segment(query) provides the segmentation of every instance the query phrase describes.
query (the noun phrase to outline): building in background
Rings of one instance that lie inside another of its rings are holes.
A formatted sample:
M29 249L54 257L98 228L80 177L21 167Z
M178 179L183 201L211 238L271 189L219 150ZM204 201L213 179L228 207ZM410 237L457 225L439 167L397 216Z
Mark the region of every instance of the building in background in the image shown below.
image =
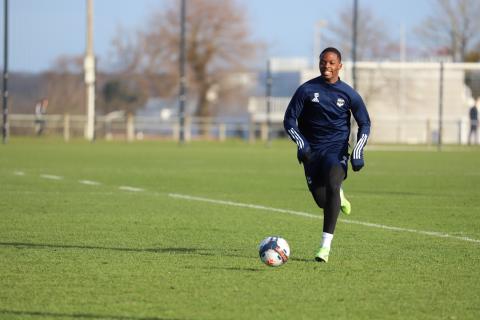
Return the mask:
M407 144L430 143L437 143L439 138L440 76L440 62L357 62L357 89L367 104L373 125L370 139L371 143L403 143ZM467 111L473 102L472 90L478 90L480 83L478 75L480 71L478 64L444 63L443 78L442 143L466 143L468 127ZM282 121L285 110L294 91L300 84L319 75L318 68L312 69L307 60L295 59L272 59L273 89L272 104L269 117L273 127L278 128ZM267 122L267 109L265 95L258 94L249 98L248 109L254 122ZM352 84L352 62L345 61L340 77L347 83Z

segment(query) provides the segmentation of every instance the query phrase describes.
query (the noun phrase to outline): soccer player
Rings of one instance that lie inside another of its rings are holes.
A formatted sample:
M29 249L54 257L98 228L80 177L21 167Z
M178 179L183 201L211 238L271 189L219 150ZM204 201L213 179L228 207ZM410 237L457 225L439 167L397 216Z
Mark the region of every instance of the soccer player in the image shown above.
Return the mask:
M300 86L296 91L287 108L284 119L284 128L291 138L297 145L297 157L299 162L303 164L308 187L317 205L323 209L324 218L322 240L319 248L315 255L315 260L319 262L328 262L329 255L336 224L340 211L346 214L350 214L351 208L350 203L345 197L341 188L342 182L347 177L349 140L350 132L350 115L352 114L358 125L357 142L352 152L350 159L353 171L359 171L364 165L363 150L367 142L370 132L370 119L365 105L360 95L352 88L339 78L339 72L342 68L341 53L336 48L328 47L321 52L319 64L320 76L310 80Z

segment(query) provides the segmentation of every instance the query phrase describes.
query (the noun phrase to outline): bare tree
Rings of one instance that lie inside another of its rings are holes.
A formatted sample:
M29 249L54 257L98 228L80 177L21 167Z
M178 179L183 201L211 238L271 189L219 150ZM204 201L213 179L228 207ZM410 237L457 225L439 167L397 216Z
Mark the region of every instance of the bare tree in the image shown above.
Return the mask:
M377 17L369 8L358 5L357 40L356 56L358 60L368 60L373 59L388 58L392 56L395 46L389 35L386 27L384 21ZM349 5L342 8L334 21L328 21L323 43L329 46L333 46L338 48L348 56L352 51L352 39L353 9L353 5Z
M99 94L97 97L99 110L105 114L114 111L121 110L127 113L133 113L144 105L148 97L149 89L148 81L140 69L142 56L142 46L139 44L140 40L140 33L135 31L128 30L122 27L118 27L116 34L112 41L108 64L110 64L108 73L99 73L97 77L97 86Z
M47 98L49 99L49 113L64 113L81 114L85 113L85 96L83 72L82 67L83 58L80 56L60 56L55 62L52 71L45 73Z
M257 44L250 40L250 34L247 22L246 11L234 0L196 0L188 1L187 18L187 50L186 55L188 71L189 96L196 98L196 115L201 116L212 116L212 97L215 97L224 75L231 71L240 71L254 54ZM172 1L165 10L153 13L140 41L143 49L142 55L137 64L147 77L153 78L159 75L168 75L170 80L167 84L168 90L173 94L178 92L177 86L179 74L178 66L179 62L180 7L178 1Z
M453 61L465 61L468 52L479 39L480 35L480 1L476 0L431 0L432 6L432 13L416 29L419 36L429 48L441 53L443 51L452 58Z
M122 73L135 73L139 67L143 49L140 40L141 34L137 31L133 31L120 26L117 27L115 36L112 40L109 55L109 59L106 63L110 64L109 69Z

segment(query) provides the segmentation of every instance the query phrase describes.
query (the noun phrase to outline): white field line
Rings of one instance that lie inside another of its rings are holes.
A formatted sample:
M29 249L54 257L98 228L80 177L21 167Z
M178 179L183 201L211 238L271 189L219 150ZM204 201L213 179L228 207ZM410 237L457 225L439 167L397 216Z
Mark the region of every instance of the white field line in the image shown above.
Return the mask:
M264 210L269 211L290 214L309 218L318 219L324 219L320 216L304 212L268 207L259 205L240 203L230 201L218 200L201 197L192 196L172 193L169 193L168 196L170 197L183 199L188 200L207 202L216 204L220 204L232 206L243 207L254 209Z
M100 185L101 183L96 181L86 180L79 180L78 182L82 184L89 185Z
M39 176L46 179L55 180L62 180L63 178L63 177L55 175L43 174L42 174Z
M314 219L324 219L321 216L309 213L298 211L270 207L259 205L235 202L231 201L221 200L174 193L168 193L169 197L186 200L206 202L210 203L254 209L280 213L284 213ZM457 236L435 231L428 231L406 228L397 227L379 224L346 219L339 219L339 221L349 224L353 224L399 232L406 232L442 238L447 238L471 242L480 244L480 240L462 236ZM117 188L125 191L138 192L146 191L144 189L128 186L121 186ZM40 174L42 178L54 180L62 180L63 177L54 175ZM91 185L99 185L99 182L87 180L79 180L80 183ZM25 174L21 171L15 171L14 174L20 176Z
M14 171L14 175L19 176L23 176L26 174L22 171Z
M141 192L145 190L141 188L139 188L128 186L120 186L119 189L121 190L135 192Z
M168 196L174 198L194 201L198 201L224 205L248 208L268 211L281 213L285 213L308 218L319 219L323 219L323 217L316 215L304 212L282 209L258 205L234 202L187 195L173 193L169 193ZM436 237L453 239L480 244L480 240L462 236L451 235L446 233L405 228L396 227L373 223L358 221L347 219L339 219L339 221L350 224L353 224L399 232L407 232Z

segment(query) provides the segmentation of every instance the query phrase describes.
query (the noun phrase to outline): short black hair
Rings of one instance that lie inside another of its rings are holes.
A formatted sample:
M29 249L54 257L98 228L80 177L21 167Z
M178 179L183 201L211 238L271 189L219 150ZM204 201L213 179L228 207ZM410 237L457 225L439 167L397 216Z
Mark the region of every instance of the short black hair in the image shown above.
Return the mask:
M321 53L319 57L321 59L323 55L327 53L327 52L331 52L337 55L338 58L341 63L342 58L339 50L333 47L326 47Z

